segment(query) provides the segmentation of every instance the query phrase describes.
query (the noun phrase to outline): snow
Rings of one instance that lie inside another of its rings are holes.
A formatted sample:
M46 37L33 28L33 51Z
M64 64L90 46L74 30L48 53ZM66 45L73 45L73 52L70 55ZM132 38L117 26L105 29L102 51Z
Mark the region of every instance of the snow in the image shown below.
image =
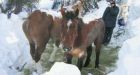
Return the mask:
M139 75L140 73L140 66L138 65L140 62L140 54L139 56L140 50L139 52L140 46L140 42L139 44L140 40L140 36L135 36L137 37L134 37L124 42L122 47L119 52L119 59L117 63L118 67L116 71L108 75Z
M49 8L49 10L39 9L43 12L47 12L45 13L49 14L53 16L53 18L58 17L58 18L62 18L61 12L59 11L50 10Z
M18 14L19 18L24 19L28 17L28 13L24 11L22 12L21 12Z
M47 72L41 75L81 75L81 73L79 69L74 65L70 64L67 64L63 62L56 62L52 67L49 72Z
M101 1L98 3L99 7L98 11L96 8L95 11L91 12L86 14L83 18L84 23L88 23L93 20L100 18L102 18L102 16L105 10L108 5L108 2L107 2L105 0Z
M4 9L6 8L6 4L8 0L0 0L0 4L2 5Z
M140 35L140 25L139 27L140 21L140 17L137 19L136 19L133 21L131 26L129 27L133 28L129 31L131 31L133 36L135 36Z
M16 71L15 69L19 67L19 70L23 65L24 64L31 59L29 53L28 49L30 48L27 45L28 43L22 31L22 23L23 21L16 15L12 14L11 19L7 19L7 15L4 14L0 14L0 33L1 31L0 40L0 46L1 44L0 51L0 69L3 74L1 75L6 75L6 73L12 75L18 75L17 69Z
M21 13L17 15L13 14L12 15L10 19L7 19L7 18L6 14L0 13L0 60L0 75L23 75L23 73L15 69L17 68L21 69L24 64L27 63L31 62L31 57L30 55L28 42L22 30L22 24L24 20L22 20L22 18L26 18L29 15L25 12L21 12ZM129 9L129 15L127 23L128 24L126 28L129 33L131 38L127 39L127 41L126 38L129 38L125 35L124 34L121 38L126 40L125 42L122 42L125 40L119 40L113 39L110 41L116 42L116 41L122 44L122 46L119 52L119 59L116 64L117 64L117 69L113 72L107 75L140 75L140 64L139 66L140 60L140 19L140 15L138 14L140 11L140 2L139 0L126 0L123 2L127 2L128 1ZM68 64L66 64L62 62L56 62L50 70L50 71L43 74L41 75L81 75L79 70L76 66ZM95 8L96 11L90 12L83 17L84 22L87 23L92 20L99 18L101 18L104 11L108 4L105 0L102 1L98 3L100 8L101 9L96 10ZM62 17L60 12L58 10L57 12L55 11L50 10L53 4L53 0L41 0L39 3L39 9L53 15L53 17ZM33 75L38 75L35 73L33 73ZM4 1L5 0L0 0L0 1Z
M53 4L54 0L40 0L39 3L39 8L47 9L51 9Z
M131 33L131 38L127 40L124 42L122 47L119 52L119 60L117 62L117 69L113 72L107 75L140 75L140 64L139 66L140 60L140 24L139 26L140 20L140 15L138 13L140 12L139 7L140 9L140 1L138 0L134 0L131 2L132 1L128 1L130 6L129 7L129 16L128 21L129 33Z

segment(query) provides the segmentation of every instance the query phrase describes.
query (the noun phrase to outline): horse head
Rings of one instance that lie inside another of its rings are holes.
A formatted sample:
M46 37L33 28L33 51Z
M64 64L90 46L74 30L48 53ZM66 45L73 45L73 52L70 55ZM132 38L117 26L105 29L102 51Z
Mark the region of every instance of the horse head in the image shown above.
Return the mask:
M62 17L63 15L62 26L61 34L62 33L61 37L62 35L61 40L61 44L62 44L64 49L71 50L75 45L77 41L76 41L78 37L80 31L83 24L83 23L82 19L78 18L79 11L78 8L75 12L73 11L69 11L67 12L61 11ZM61 8L61 10L65 10L63 9Z
M79 14L79 9L77 7L75 11L74 9L69 7L70 8L66 7L62 7L64 6L62 4L60 11L62 15L62 17L65 19L69 19L67 20L77 18Z

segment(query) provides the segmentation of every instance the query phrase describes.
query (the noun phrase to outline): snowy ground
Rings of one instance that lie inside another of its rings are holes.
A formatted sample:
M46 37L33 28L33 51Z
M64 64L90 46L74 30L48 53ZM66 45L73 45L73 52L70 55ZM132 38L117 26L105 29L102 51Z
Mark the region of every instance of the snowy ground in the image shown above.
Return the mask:
M0 13L0 60L0 75L24 75L23 72L18 71L22 68L23 64L30 63L31 59L31 57L29 51L29 47L28 42L26 38L23 33L22 29L22 25L23 21L22 18L26 16L27 16L24 11L18 15L16 15L12 14L11 19L7 19L7 18L6 14L4 14ZM116 64L117 65L117 69L113 72L108 75L140 75L140 66L138 65L140 62L140 39L140 25L139 27L140 21L140 15L138 14L140 11L140 1L138 0L128 0L129 6L129 14L127 26L125 28L125 32L118 37L113 37L110 44L109 43L109 47L111 47L115 50L116 46L122 46L119 52L118 56L119 59ZM105 9L108 4L104 1L100 2L99 5L100 9L95 12L91 12L87 14L83 17L84 22L88 23L91 20L101 17ZM52 4L52 0L51 1L47 0L41 0L39 7L41 10L41 8L50 9ZM118 29L118 27L116 27L114 31L113 36L115 35ZM91 69L87 71L90 72L94 69ZM62 61L58 59L57 59L57 61ZM109 55L107 52L106 55ZM44 5L48 5L47 7ZM60 55L59 52L58 55ZM49 70L48 68L47 72ZM60 58L62 58L61 56ZM105 59L104 61L106 61ZM45 62L44 64L46 64ZM101 64L103 64L102 62ZM105 63L104 65L106 65ZM93 61L94 63L94 60ZM93 68L93 65L92 66Z
M124 42L122 47L119 52L119 59L117 63L118 68L112 73L108 75L140 75L140 64L139 66L140 60L140 24L139 26L140 22L140 14L137 14L140 12L139 8L140 10L140 1L138 0L130 0L128 1L129 3L129 12L128 23L129 33L131 33L131 38L129 39Z
M12 14L11 19L7 19L7 16L4 14L0 13L0 34L1 32L0 39L0 60L1 58L0 63L0 68L1 72L0 74L3 75L10 75L8 74L15 75L19 75L17 71L15 69L19 67L19 69L21 68L23 64L24 64L32 58L30 57L28 49L29 49L28 45L27 45L28 43L22 31L21 26L22 28L22 23L23 21L16 15Z

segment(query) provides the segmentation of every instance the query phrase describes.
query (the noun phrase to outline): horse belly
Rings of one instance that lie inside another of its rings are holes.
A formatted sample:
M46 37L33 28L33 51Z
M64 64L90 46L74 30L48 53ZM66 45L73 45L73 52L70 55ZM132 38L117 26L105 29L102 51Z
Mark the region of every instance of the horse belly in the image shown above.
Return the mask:
M94 42L97 37L97 30L91 30L93 31L89 32L87 37L88 41L88 45L92 44Z

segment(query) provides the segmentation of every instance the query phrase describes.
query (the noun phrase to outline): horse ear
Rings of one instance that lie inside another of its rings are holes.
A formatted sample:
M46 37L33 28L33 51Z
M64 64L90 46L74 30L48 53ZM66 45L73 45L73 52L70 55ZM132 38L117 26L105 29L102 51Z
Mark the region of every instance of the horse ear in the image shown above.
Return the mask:
M65 15L65 8L64 10L63 5L62 3L60 11L63 18Z
M80 0L81 3L83 3L83 0Z
M77 8L75 12L75 17L78 17L79 13L79 9Z

